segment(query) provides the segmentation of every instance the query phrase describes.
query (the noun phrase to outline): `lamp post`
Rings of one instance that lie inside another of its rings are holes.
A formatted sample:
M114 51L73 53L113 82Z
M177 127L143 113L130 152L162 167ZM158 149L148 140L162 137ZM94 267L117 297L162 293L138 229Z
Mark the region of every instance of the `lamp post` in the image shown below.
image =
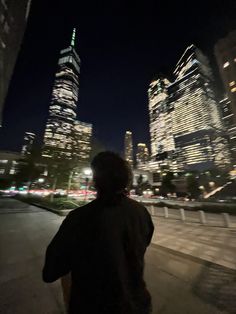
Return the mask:
M89 180L89 176L90 178L92 174L92 170L89 168L85 168L83 172L86 177L85 178L85 184L86 182L85 191L85 197L84 199L86 202L87 198L88 186Z

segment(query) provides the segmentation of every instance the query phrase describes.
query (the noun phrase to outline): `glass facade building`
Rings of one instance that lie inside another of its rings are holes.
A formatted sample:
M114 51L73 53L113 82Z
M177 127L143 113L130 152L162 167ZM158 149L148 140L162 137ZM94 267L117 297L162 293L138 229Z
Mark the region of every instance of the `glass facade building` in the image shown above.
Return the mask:
M231 103L230 104L233 115L234 124L236 125L236 30L229 33L226 37L221 39L216 43L214 48L215 54L217 61L220 74L228 97Z
M75 159L80 161L81 162L88 163L90 158L91 149L92 129L92 124L87 123L83 122L77 120L76 122L75 120L74 131L74 146L73 155Z
M77 107L79 87L80 59L74 47L75 35L75 30L74 28L70 45L68 48L61 50L58 65L58 69L56 73L55 78L49 110L49 115L46 126L44 137L43 157L58 159L70 159L73 157L74 133L74 129L77 113Z
M137 146L136 158L137 168L142 165L147 163L149 160L149 153L147 145L144 143L138 143Z
M125 160L129 162L130 166L133 167L133 147L132 132L130 131L126 131L125 135L124 148L124 154Z
M23 146L22 145L22 150L21 152L23 156L27 156L31 154L32 152L33 147L35 139L35 134L31 132L25 132Z
M175 149L175 145L173 133L172 120L173 111L168 102L168 87L170 84L169 80L165 78L159 78L151 83L148 91L149 103L150 130L151 144L151 158L157 168L164 167L169 167L171 170L174 166L173 153Z
M160 159L162 163L166 162L166 164L171 170L186 171L202 171L213 168L223 168L230 165L230 154L227 140L224 136L225 132L221 117L220 111L213 92L212 85L212 75L207 58L193 44L187 48L177 64L174 73L174 82L170 83L165 79L160 79L156 81L154 90L154 84L150 84L149 95L150 129L152 147L152 158L157 160ZM154 127L152 126L156 124L156 132ZM155 97L159 101L154 101Z

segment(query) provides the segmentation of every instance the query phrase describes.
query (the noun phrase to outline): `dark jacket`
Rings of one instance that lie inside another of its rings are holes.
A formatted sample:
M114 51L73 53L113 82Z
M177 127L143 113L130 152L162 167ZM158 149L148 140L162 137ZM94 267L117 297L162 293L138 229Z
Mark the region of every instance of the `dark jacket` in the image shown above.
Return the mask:
M66 217L57 233L47 248L43 276L44 282L53 282L71 271L72 283L69 313L90 314L141 314L150 312L151 304L151 299L143 280L144 260L145 251L151 240L154 228L151 218L146 208L137 202L123 195L109 201L99 198L84 206L74 210Z

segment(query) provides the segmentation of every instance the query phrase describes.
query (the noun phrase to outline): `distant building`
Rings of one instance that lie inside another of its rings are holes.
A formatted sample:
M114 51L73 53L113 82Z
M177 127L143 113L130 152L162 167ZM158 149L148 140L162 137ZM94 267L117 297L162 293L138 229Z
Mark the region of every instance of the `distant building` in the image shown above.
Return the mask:
M89 161L91 152L92 129L92 124L87 123L76 120L75 122L74 131L74 147L73 154L75 159L81 162L85 163Z
M147 147L145 143L139 143L137 144L137 148L136 157L137 167L139 167L139 165L146 164L149 160L149 152Z
M221 75L222 80L224 84L225 90L227 94L230 101L231 110L233 115L233 122L236 126L236 30L229 33L225 38L221 39L216 43L214 48L215 54L217 60L219 71Z
M13 179L14 176L17 172L19 168L19 166L21 162L22 155L20 153L5 151L0 151L0 180L3 179Z
M129 162L130 166L133 167L133 147L132 132L130 131L126 131L125 135L124 148L124 154L125 160Z
M80 59L75 49L75 29L74 29L69 47L60 51L60 57L58 63L58 69L56 73L55 78L49 110L49 115L44 136L44 143L42 156L48 158L56 159L57 160L64 159L68 160L73 158L73 151L74 137L73 139L75 120L76 122L76 114L78 98L79 88Z
M35 139L35 134L30 132L25 132L23 146L22 145L22 150L21 152L23 156L27 156L31 154L32 152L33 147Z
M2 112L8 89L15 65L20 48L26 25L30 8L31 1L29 0L11 1L13 0L1 0L0 3L0 127L2 123Z

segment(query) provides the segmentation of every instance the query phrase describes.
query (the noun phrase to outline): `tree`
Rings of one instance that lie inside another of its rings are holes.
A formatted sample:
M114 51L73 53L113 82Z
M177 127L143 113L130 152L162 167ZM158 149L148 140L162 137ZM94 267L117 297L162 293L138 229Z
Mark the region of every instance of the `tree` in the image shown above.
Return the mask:
M197 179L196 179L194 175L190 175L188 176L187 177L187 190L191 197L195 199L199 197L201 192L200 191L199 187L199 183Z
M172 181L174 178L174 174L171 172L167 172L166 175L163 176L161 188L161 193L166 195L166 194L170 193L174 193L176 189L175 185L172 182Z
M34 149L31 154L20 160L18 170L14 178L17 187L19 187L24 184L28 184L28 189L29 191L31 187L35 180L37 180L44 170L43 166L40 162L40 152L38 149Z

